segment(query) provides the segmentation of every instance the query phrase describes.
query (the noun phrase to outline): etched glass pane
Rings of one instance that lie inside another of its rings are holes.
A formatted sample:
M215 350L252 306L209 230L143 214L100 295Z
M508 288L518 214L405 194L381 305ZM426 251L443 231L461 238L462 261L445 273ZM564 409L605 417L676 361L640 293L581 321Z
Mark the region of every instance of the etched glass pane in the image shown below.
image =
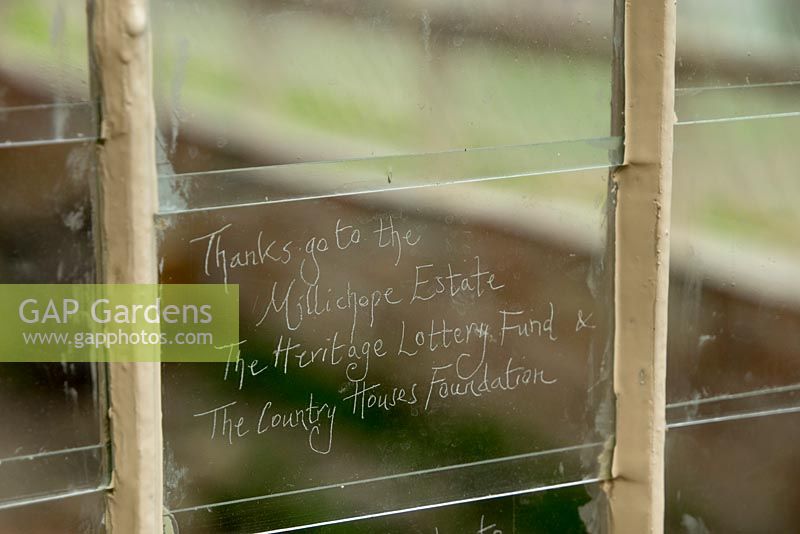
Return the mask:
M264 202L259 205L182 210L160 216L162 280L166 283L224 282L240 285L240 346L227 349L228 363L163 365L166 508L180 527L213 531L287 528L506 494L598 478L612 421L609 364L611 308L604 260L607 169L478 182Z

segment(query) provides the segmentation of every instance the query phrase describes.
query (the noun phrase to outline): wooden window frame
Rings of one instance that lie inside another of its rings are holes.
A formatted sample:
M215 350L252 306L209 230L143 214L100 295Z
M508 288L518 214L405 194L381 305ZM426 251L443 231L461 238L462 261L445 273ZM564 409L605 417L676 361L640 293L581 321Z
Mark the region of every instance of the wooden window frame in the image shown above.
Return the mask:
M612 230L615 298L614 389L617 398L615 446L605 487L610 503L610 531L616 533L663 533L666 347L670 204L674 111L675 3L670 0L615 0L615 11L624 14L624 31L616 31L618 42L614 78L618 107L624 107L624 121L612 120L612 127L625 130L625 163L613 170L609 186L617 191ZM89 0L92 91L99 104L100 123L95 219L101 283L157 283L157 262L154 219L158 206L149 0ZM160 366L155 363L109 363L109 413L113 463L111 486L108 492L108 524L112 533L150 534L162 530L163 493Z

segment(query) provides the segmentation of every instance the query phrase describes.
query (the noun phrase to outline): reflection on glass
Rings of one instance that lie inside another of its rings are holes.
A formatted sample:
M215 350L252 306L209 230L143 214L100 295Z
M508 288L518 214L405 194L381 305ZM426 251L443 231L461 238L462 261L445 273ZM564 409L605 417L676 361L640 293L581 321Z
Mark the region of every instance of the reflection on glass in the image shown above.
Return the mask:
M800 216L795 201L800 195L800 186L796 171L800 163L794 141L800 133L800 118L785 118L687 126L676 128L673 198L673 244L670 306L668 402L681 404L670 410L669 419L674 422L796 405L800 379L800 286L797 275L800 270ZM725 400L721 404L707 399ZM766 393L754 397L751 392Z
M165 364L163 370L166 503L176 520L201 531L281 528L520 491L600 476L599 461L611 422L607 352L610 340L610 309L603 266L606 170L500 180L493 184L463 184L167 215L160 217L162 282L240 284L241 346L228 348L228 364Z
M490 146L515 145L607 136L610 128L612 3L603 0L490 2L482 0L431 2L400 0L382 3L341 1L258 1L157 0L153 2L155 74L163 156L175 172L197 172L229 168L229 162L215 154L219 148L260 165L427 152Z

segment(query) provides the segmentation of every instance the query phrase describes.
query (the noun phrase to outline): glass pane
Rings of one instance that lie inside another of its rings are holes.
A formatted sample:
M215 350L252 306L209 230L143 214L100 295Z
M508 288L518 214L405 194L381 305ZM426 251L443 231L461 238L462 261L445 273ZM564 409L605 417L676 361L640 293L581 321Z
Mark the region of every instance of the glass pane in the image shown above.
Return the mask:
M273 1L245 2L195 0L153 1L155 75L161 134L159 142L171 173L199 172L233 167L226 157L238 157L262 165L432 152L489 146L517 145L608 136L610 128L612 33L612 3L604 0L553 2L545 0L498 2L479 0L434 3L405 0L386 2Z
M302 529L301 532L324 534L362 534L410 532L449 534L500 534L507 533L530 534L574 534L605 531L594 527L602 523L602 511L605 497L599 487L590 483L508 497L496 498L429 509L425 509L361 520ZM228 523L233 530L242 526Z
M32 533L102 534L107 532L105 525L105 493L100 491L81 495L12 508L4 508L0 505L0 525L4 534Z
M483 182L483 187L506 188L503 180L526 176L539 176L570 170L604 169L622 163L623 143L619 136L600 139L446 152L435 154L393 156L308 164L293 164L165 176L160 177L159 197L162 212L168 213L262 204L334 196L342 197L362 193L416 188L421 191L425 188L457 183ZM548 186L563 195L567 188L560 186ZM552 182L545 178L539 178L540 183Z
M346 196L303 197L242 207L188 210L160 216L163 283L225 282L240 285L240 347L230 349L230 361L218 364L164 364L163 373L166 505L181 528L221 529L244 524L251 530L290 527L477 498L596 478L612 421L608 353L611 338L604 227L607 169L388 191Z
M800 181L796 180L800 159L794 141L800 133L800 117L684 126L676 127L674 175L668 378L669 421L676 422L797 405L800 382L800 293L797 274L800 270L800 217L795 200L800 197Z
M86 1L82 0L4 0L0 5L0 108L39 104L85 101L89 99Z
M0 109L0 147L67 142L79 140L89 140L94 139L97 133L95 111L92 105L86 101L77 103L37 105Z
M797 484L797 469L800 464L800 453L795 445L800 439L800 414L786 414L701 425L669 430L667 434L666 459L666 533L702 533L797 532L800 528L800 510L797 505L800 495Z
M790 0L738 0L732 10L731 2L724 0L705 0L701 2L678 2L676 74L678 91L676 97L677 114L681 122L685 122L800 113L800 4Z
M5 412L0 424L0 507L51 496L95 489L107 483L107 455L103 434L104 416L104 369L93 364L60 362L43 364L0 364L0 404ZM95 145L94 140L74 141L65 140L59 143L21 141L0 145L0 165L4 178L4 188L0 203L0 282L8 284L35 283L87 283L95 280L94 248L91 226L90 184L93 176ZM23 121L19 121L18 138L27 137ZM34 133L39 124L31 124Z

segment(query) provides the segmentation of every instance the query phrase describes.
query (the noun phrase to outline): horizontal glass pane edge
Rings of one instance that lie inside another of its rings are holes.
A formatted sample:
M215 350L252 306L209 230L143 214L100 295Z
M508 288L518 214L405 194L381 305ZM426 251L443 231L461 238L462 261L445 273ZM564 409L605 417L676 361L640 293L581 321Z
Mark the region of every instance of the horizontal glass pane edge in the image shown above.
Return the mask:
M742 420L764 417L791 414L800 412L800 406L793 406L791 407L779 408L739 413L730 414L706 418L685 420L681 421L667 422L667 429L676 429L693 426L718 423Z
M326 521L305 525L258 532L257 534L276 534L310 528L316 528L341 524L362 520L374 519L389 516L460 505L496 499L511 497L567 488L602 482L600 478L595 477L562 483L543 486L531 489L519 490L468 498L442 503L418 506L404 509L368 514L336 520Z
M0 108L0 148L32 146L81 141L96 140L98 132L96 114L96 103L88 101L83 102L51 104Z
M20 506L64 498L83 492L92 492L107 487L110 481L108 466L110 451L110 443L83 446L10 457L0 461L0 509Z
M60 145L79 144L87 142L92 142L97 140L97 138L91 137L75 137L77 138L61 139L55 139L34 141L6 142L0 142L0 149L12 149L32 147L39 147Z
M675 124L677 126L685 126L720 123L725 123L763 119L776 119L796 117L800 117L800 111L792 111L792 112L749 115L715 118L710 118L687 120L683 120L679 119Z
M36 104L17 106L0 106L0 114L15 112L29 112L52 113L58 110L81 110L94 104L90 101L79 101L75 102L68 102L41 104Z
M160 214L168 214L331 197L542 175L613 167L622 163L622 137L609 137L565 142L458 150L434 153L294 164L161 176L159 182Z
M493 464L498 464L562 453L580 451L604 446L602 442L594 442L585 444L566 447L480 461L421 470L393 475L365 479L277 493L249 497L227 501L199 505L171 510L170 514L175 514L210 509L219 507L278 498L333 489L340 489L398 479L402 479L432 474L441 474L454 471Z
M334 485L315 491L278 497L274 495L216 504L178 509L165 513L166 520L172 523L177 533L184 525L197 534L217 532L222 524L230 526L230 521L243 521L235 529L250 532L289 532L316 525L344 523L355 520L478 501L591 483L599 481L599 458L604 450L603 444L594 443L544 451L539 454L490 464L478 462L470 467L452 470L423 472L410 476L378 479L348 486Z
M25 506L38 504L55 501L92 494L102 492L109 490L111 486L110 481L101 485L94 487L76 490L70 490L47 495L34 497L13 501L0 502L0 511L3 510Z
M698 94L708 92L733 90L746 89L755 89L779 87L800 86L800 81L786 81L782 82L775 82L751 84L737 84L718 86L695 86L679 87L675 89L676 96L681 96Z
M670 403L667 404L667 410L679 408L695 406L703 404L713 403L730 400L734 400L764 396L769 395L774 395L782 393L796 392L800 392L800 383L793 385L776 387L738 393L714 396Z
M339 165L351 163L374 162L379 162L387 160L419 158L453 155L481 153L495 153L499 151L539 148L544 149L549 147L560 152L561 148L584 145L607 150L621 149L622 137L603 137L545 142L541 143L489 146L447 150L431 152L406 153L368 157L324 160L263 166L255 166L229 169L159 175L160 179L167 179L187 177L197 177L209 175L222 175L274 169L309 168L316 166Z
M699 398L669 403L666 408L667 420L667 426L671 428L760 417L800 411L800 384L789 385L736 393L717 395L711 397Z
M68 454L78 452L103 449L108 446L108 444L99 443L95 444L92 444L67 448L58 450L46 451L40 451L35 453L25 454L10 457L0 458L0 466L11 462L22 461L30 461L50 456L54 456L62 454Z
M697 87L676 89L675 109L679 124L699 124L740 120L750 120L762 118L780 118L800 115L800 82L775 83L713 87Z

